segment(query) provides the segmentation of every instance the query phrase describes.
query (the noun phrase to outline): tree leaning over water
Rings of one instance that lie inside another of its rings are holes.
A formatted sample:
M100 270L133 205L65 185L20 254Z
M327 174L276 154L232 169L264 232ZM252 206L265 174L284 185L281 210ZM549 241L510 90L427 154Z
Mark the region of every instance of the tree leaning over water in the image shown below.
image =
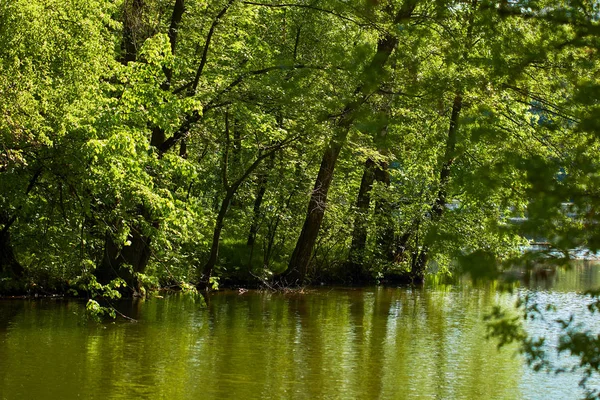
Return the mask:
M597 238L594 221L596 159L597 11L594 4L518 3L479 1L402 2L326 1L317 4L244 1L94 1L83 5L57 0L48 3L16 2L2 6L2 75L1 235L3 287L31 282L51 290L61 287L115 283L139 290L160 285L192 284L212 278L240 281L277 277L291 285L320 281L365 281L390 277L419 280L431 272L453 272L455 260L471 255L509 259L525 238L542 237L560 250L586 245L594 251ZM527 212L528 222L517 226L506 222ZM565 202L580 218L569 218L563 211Z

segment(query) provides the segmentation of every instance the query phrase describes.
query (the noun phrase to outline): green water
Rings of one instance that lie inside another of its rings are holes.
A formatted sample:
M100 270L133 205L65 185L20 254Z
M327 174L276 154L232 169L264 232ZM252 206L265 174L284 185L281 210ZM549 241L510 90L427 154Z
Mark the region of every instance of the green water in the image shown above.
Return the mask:
M176 295L140 302L120 304L121 310L140 321L136 323L121 321L99 325L83 322L83 302L58 300L0 301L0 399L117 399L121 398L194 399L252 398L335 399L562 399L578 397L577 377L568 375L550 376L531 372L512 348L497 352L495 345L485 339L485 325L482 318L494 304L510 305L515 297L497 292L493 284L480 286L465 283L454 286L442 285L413 288L320 289L300 294L281 294L229 291L212 294L206 308L190 297ZM539 295L558 302L568 310L578 309L581 299L575 292L600 283L600 268L587 266L552 277L552 284L532 285Z

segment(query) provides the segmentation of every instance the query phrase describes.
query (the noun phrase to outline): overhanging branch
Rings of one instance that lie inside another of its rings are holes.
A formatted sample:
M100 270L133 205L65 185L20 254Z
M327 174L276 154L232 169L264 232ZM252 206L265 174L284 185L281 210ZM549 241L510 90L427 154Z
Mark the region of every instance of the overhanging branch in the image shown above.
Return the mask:
M207 105L204 110L208 110L214 107L215 103L225 94L229 93L232 89L241 84L245 79L249 77L261 75L274 71L281 70L311 69L320 70L326 70L326 67L322 66L309 65L299 64L294 65L282 65L267 67L262 69L250 71L241 74L235 79L226 87L219 92Z
M202 112L197 110L187 115L179 128L169 139L165 140L159 148L161 154L166 152L187 136L193 124L199 121L203 114L215 108L228 104L230 102L219 102L220 98L242 83L246 78L260 75L279 70L313 69L320 70L324 70L328 68L321 66L298 64L296 65L285 65L273 66L257 70L245 72L241 74L228 85L218 93L203 107Z

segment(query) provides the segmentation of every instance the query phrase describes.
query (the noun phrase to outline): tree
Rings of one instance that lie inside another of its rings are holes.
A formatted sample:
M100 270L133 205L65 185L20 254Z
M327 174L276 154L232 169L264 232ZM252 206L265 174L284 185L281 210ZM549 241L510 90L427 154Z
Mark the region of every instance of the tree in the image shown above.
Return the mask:
M307 275L308 266L322 221L327 203L327 196L339 154L360 108L377 88L381 81L385 65L391 54L398 43L398 38L390 33L385 33L378 39L375 53L362 73L361 81L354 91L353 96L354 98L345 104L341 112L334 120L334 135L324 153L308 206L306 218L299 238L290 260L287 275L288 281L293 284L302 283ZM416 2L406 1L393 17L392 25L396 26L408 22L416 6Z

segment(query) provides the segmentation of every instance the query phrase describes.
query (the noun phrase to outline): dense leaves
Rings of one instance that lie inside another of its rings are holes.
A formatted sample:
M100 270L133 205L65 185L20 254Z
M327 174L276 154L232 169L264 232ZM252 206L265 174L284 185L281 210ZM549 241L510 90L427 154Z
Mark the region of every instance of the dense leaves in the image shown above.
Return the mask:
M294 247L304 249L300 281L350 278L345 271L358 262L363 277L383 277L389 272L413 275L421 259L435 270L451 272L456 259L471 254L512 257L523 240L543 238L561 251L584 246L597 249L595 222L597 123L597 11L593 3L420 2L324 2L317 6L301 2L101 1L76 3L56 0L50 3L13 2L2 5L2 110L1 196L5 278L21 274L41 283L39 273L46 273L47 284L60 285L92 275L111 249L116 275L136 257L122 255L137 244L147 257L133 272L157 278L163 284L201 281L213 275L244 280L284 272ZM324 213L324 220L314 225L316 241L303 247L296 242L306 209L309 194ZM321 163L334 179L324 187L314 181ZM525 215L528 220L516 226L507 221Z
M431 273L453 274L463 269L478 277L494 277L521 255L521 246L531 240L547 242L564 262L575 248L600 249L597 206L600 181L598 172L599 10L596 2L544 1L325 1L315 2L163 0L25 1L0 2L0 290L4 292L82 290L92 293L139 293L162 286L208 286L221 281L302 284L324 281L355 282L398 279L418 282ZM569 343L585 345L580 337L571 335Z

